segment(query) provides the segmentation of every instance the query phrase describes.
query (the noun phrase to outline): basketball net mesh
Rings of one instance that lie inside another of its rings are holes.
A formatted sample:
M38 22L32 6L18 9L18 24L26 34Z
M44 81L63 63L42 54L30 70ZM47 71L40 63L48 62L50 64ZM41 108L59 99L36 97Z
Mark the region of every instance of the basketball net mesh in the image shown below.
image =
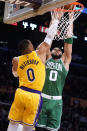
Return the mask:
M81 13L83 9L82 7L82 10L80 5L78 5L78 8L76 4L75 6L74 4L74 8L73 5L71 6L70 7L70 8L65 10L64 7L64 6L58 9L52 10L51 12L51 16L53 20L55 18L55 14L57 18L57 14L58 16L61 12L62 14L62 15L59 23L57 29L57 33L54 38L54 40L58 40L56 41L60 40L64 40L65 39L73 36L73 28L72 30L73 26L72 28L73 23L78 17ZM77 11L76 8L76 6L77 7Z

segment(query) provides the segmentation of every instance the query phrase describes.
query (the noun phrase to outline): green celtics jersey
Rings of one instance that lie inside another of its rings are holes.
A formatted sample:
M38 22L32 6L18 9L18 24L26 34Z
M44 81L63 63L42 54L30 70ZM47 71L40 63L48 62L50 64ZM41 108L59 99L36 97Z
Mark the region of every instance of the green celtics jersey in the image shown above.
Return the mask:
M47 60L46 65L46 77L44 87L42 92L45 94L53 96L61 96L62 94L63 89L66 77L68 72L65 67L63 61L60 59L56 61L53 59L51 58Z

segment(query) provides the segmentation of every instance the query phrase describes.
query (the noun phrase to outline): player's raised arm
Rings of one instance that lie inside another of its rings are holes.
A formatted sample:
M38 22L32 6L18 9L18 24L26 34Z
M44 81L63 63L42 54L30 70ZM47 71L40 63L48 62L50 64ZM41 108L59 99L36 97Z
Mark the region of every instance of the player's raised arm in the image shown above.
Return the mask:
M72 21L73 17L73 14L69 14L70 24L68 28L68 31L66 35L67 35L67 39L64 40L64 53L62 57L62 59L67 70L69 70L69 65L71 61L72 55L72 51L73 37L72 39L73 31L73 19Z
M55 17L53 17L49 28L47 32L47 34L43 42L40 44L38 48L37 53L42 61L44 63L45 63L47 56L49 50L50 50L52 42L54 38L54 37L57 33L57 27L60 20L62 16L61 12L60 11L58 16L55 15Z

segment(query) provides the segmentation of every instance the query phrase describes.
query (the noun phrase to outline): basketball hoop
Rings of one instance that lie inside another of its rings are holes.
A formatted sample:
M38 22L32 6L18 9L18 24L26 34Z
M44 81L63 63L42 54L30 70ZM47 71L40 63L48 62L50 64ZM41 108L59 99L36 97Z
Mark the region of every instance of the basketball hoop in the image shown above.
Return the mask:
M78 17L81 13L84 8L83 4L82 4L78 2L73 2L73 3L60 7L62 8L57 8L51 11L51 15L52 19L58 16L61 11L63 15L62 16L58 25L57 29L58 31L55 37L54 36L54 40L61 40L59 39L63 40L69 37L65 34L67 34L67 31L72 38L73 33L72 35L72 31L68 31L70 30L70 27L73 23ZM69 18L70 15L74 17L73 18Z

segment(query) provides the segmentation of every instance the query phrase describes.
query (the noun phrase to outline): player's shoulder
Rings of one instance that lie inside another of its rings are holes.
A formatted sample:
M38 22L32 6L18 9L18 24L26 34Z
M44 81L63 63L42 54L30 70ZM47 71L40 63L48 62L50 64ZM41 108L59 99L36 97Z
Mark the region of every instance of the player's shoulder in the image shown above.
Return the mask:
M18 57L13 57L13 60L18 60L20 58Z

